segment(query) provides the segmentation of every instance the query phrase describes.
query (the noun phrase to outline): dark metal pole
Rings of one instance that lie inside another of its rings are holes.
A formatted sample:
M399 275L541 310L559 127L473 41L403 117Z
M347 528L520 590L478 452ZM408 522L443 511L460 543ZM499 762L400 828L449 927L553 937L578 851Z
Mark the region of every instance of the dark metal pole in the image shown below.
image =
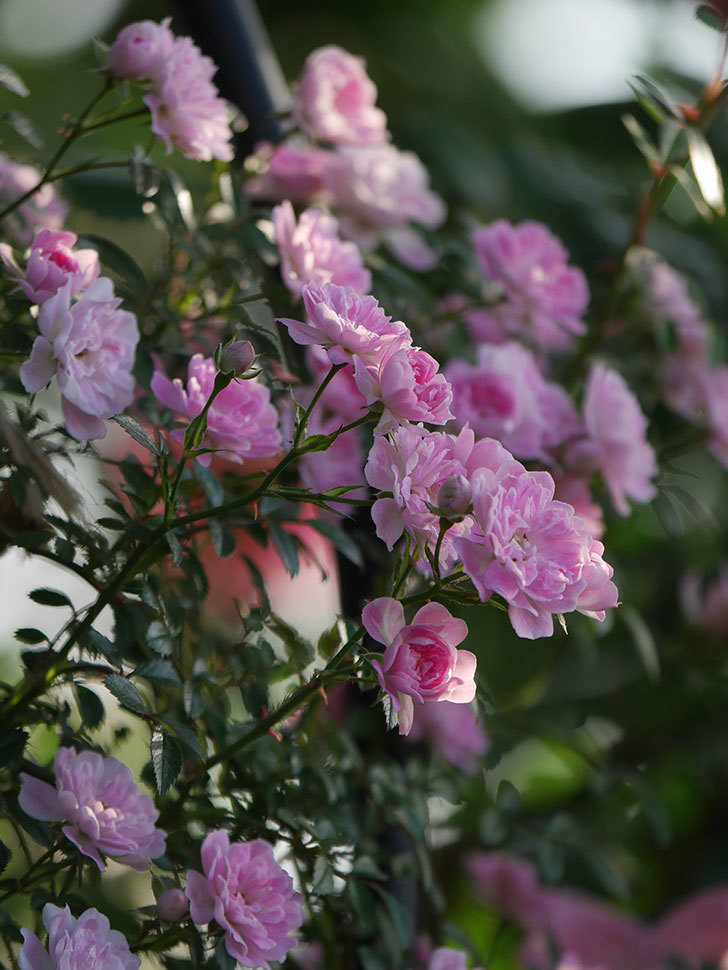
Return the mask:
M222 96L241 110L248 122L247 128L235 136L236 152L239 160L249 154L260 140L279 141L286 129L280 116L291 109L290 92L263 21L253 0L170 0L178 33L189 35L219 68L214 80Z

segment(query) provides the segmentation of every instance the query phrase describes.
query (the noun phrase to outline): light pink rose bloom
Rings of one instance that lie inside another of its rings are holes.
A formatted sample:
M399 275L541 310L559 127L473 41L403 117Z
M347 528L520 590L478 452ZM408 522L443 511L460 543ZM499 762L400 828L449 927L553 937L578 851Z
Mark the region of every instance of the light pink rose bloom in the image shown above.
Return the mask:
M371 512L378 536L390 551L405 531L414 541L420 563L427 567L426 547L433 553L440 530L440 518L429 506L437 507L441 486L452 477L467 476L467 464L473 451L474 435L466 428L457 437L439 432L426 432L421 428L402 425L388 437L376 436L364 470L367 480L374 490L391 494L376 498ZM463 521L455 524L445 533L440 554L440 567L448 573L457 558L453 544L455 537L467 535L472 528L473 516L466 516Z
M375 429L375 434L385 434L405 422L422 422L444 426L453 416L450 410L452 390L446 377L438 372L439 366L436 360L420 348L412 347L409 335L389 343L380 354L366 358L354 355L354 376L359 391L369 406L379 402L383 407L382 415Z
M160 919L170 923L177 922L185 916L188 910L189 903L184 891L178 888L169 888L161 893L157 900L157 908Z
M3 221L3 229L7 236L19 245L29 245L35 234L44 228L52 230L61 229L68 213L68 206L58 195L54 185L45 184ZM41 178L41 172L33 166L17 163L0 151L0 209L13 202L37 185Z
M381 597L367 604L362 613L362 623L371 637L386 647L381 661L372 661L382 690L390 696L401 734L408 735L412 726L415 700L419 703L448 700L454 703L471 703L476 687L474 679L477 658L470 651L456 649L466 637L468 630L465 622L452 616L444 606L433 602L420 608L408 626L405 621L402 603L390 597Z
M686 355L679 351L665 356L662 362L660 377L662 396L667 406L691 423L700 426L705 426L707 419L708 399L710 392L713 373L706 357Z
M599 619L603 618L603 611L617 605L617 589L611 581L611 568L601 560L601 544L597 544L571 506L554 500L554 481L547 472L529 472L511 461L496 468L480 467L471 476L474 516L478 526L469 536L454 541L455 548L481 599L485 602L495 591L508 602L510 622L519 636L531 639L553 635L553 615L577 610Z
M401 151L389 144L369 147L339 148L328 172L329 185L343 234L353 239L364 249L373 249L382 241L409 267L418 271L430 269L436 261L435 255L411 227L410 222L429 229L437 229L446 219L446 208L441 198L431 191L427 170L413 152Z
M707 422L709 433L709 448L713 455L724 465L728 468L728 366L722 366L714 369L710 372L706 385L706 400Z
M367 74L364 60L349 53L336 45L329 45L314 50L307 58L299 81L294 103L293 116L298 126L313 139L336 144L366 145L379 143L388 139L387 120L383 111L375 106L377 94L376 87Z
M190 902L191 917L196 924L203 925L215 921L225 932L225 946L228 953L244 967L270 969L269 960L281 960L298 941L289 934L300 926L304 919L302 896L294 890L291 878L275 860L271 845L262 839L231 844L227 831L219 830L208 834L200 848L203 873L193 870L187 872L186 894Z
M479 348L477 364L473 366L462 360L455 360L446 366L445 373L453 388L453 410L458 428L468 424L478 436L497 438L510 451L519 458L551 461L548 451L579 431L580 423L573 404L567 393L558 385L545 379L533 354L521 344L512 341L499 346L483 346Z
M268 457L280 450L282 441L278 423L278 415L270 400L270 392L266 386L254 378L249 380L234 380L217 395L208 412L207 429L202 446L222 452L222 457L240 464L244 459ZM213 360L196 353L189 361L187 386L178 378L171 381L160 371L155 371L150 388L160 403L182 417L188 422L200 414L214 387L217 368ZM196 459L203 466L210 465L211 454L201 454ZM171 432L173 439L183 442L185 433L182 428Z
M602 508L593 499L589 486L589 479L566 473L555 477L555 498L559 501L569 504L573 507L576 515L583 519L588 530L594 539L600 539L605 531Z
M607 486L616 511L625 517L630 511L627 497L639 502L649 502L657 493L651 480L658 472L655 452L646 438L647 420L633 394L620 374L597 361L592 367L586 382L583 409L584 422L588 439L576 442L569 450L568 463L576 471L581 467L586 471L598 469Z
M339 418L341 424L346 424L362 416L366 408L366 402L357 387L352 366L347 364L337 372L320 396L313 414ZM306 365L314 382L310 385L296 389L293 396L304 408L308 406L315 392L329 373L332 363L326 351L319 345L308 345L305 354Z
M441 947L434 950L428 962L427 970L467 970L467 956L465 952L448 947ZM474 968L474 970L481 970L481 968Z
M106 64L111 74L118 78L136 81L148 80L160 85L167 70L167 66L175 43L175 38L169 27L172 18L166 18L160 23L148 20L130 24L121 30L107 54Z
M545 225L529 221L514 226L504 220L497 220L489 225L476 228L473 234L473 244L483 272L487 279L501 286L505 301L492 309L494 316L506 332L529 339L536 345L547 349L564 350L570 347L574 336L586 332L581 318L587 307L589 295L584 275L578 268L567 265L568 253Z
M228 119L228 104L220 97L212 79L217 70L213 61L202 53L189 37L176 37L166 60L163 73L143 99L152 115L152 130L165 143L167 155L175 148L191 159L199 161L221 160L229 161L233 158L232 133Z
M317 344L325 347L332 363L351 363L355 354L361 358L376 358L380 356L388 342L395 338L408 337L410 332L404 323L390 320L373 296L363 296L351 287L344 287L328 282L319 287L315 282L303 285L302 293L305 309L309 320L305 322L284 318L277 321L286 325L292 340L303 345Z
M246 159L245 169L253 175L246 180L244 188L250 197L267 201L286 200L296 203L330 203L333 198L328 187L330 166L336 161L334 153L300 141L294 138L275 146L270 143L263 143L257 146L256 151Z
M72 748L59 748L54 759L55 787L24 773L20 775L21 787L18 799L21 809L32 818L50 822L65 822L61 831L82 853L92 859L101 871L106 870L100 852L139 871L149 870L150 860L161 856L165 850L166 834L154 825L159 815L150 796L141 793L128 767L114 757L105 757L90 751L77 752Z
M542 891L534 867L527 861L496 851L483 852L476 851L469 854L466 861L466 869L478 895L486 903L510 921L521 927L539 925L543 917Z
M692 358L707 359L708 327L699 309L689 295L685 279L665 262L657 259L650 268L647 283L648 310L652 316L671 322L675 326L680 355Z
M415 708L413 724L408 739L413 742L424 742L430 745L446 760L467 774L475 774L482 763L481 759L489 747L489 740L472 707L464 704L456 704L450 701L443 701L439 703L419 705Z
M26 391L37 394L55 375L62 395L62 410L67 429L79 441L106 436L104 420L120 413L132 403L135 385L132 370L139 333L135 315L120 308L121 300L114 296L113 286L109 278L101 277L95 281L76 303L71 304L72 285L70 280L41 306L37 321L40 336L34 342L29 360L20 366L20 378Z
M130 952L126 939L120 932L111 929L108 918L94 908L87 909L76 919L71 913L69 906L62 908L49 903L43 907L42 916L43 922L48 932L48 945L44 948L37 936L30 930L22 929L23 944L18 954L18 965L21 970L138 970L142 960Z
M302 212L297 222L291 202L286 201L274 208L272 214L275 236L281 259L281 273L284 283L296 300L300 299L303 285L310 282L318 284L331 283L350 287L362 294L368 293L371 288L371 273L364 267L361 254L355 243L342 241L338 234L338 222L331 214L318 209L308 209Z
M655 925L650 928L650 934L655 963L654 970L663 968L668 957L680 958L692 967L708 963L723 967L728 966L728 887L722 885L710 888L689 897L676 905Z
M77 237L74 233L44 229L35 236L25 270L16 263L10 247L6 244L0 244L0 257L16 278L25 295L34 303L41 304L57 293L59 289L68 284L72 296L91 285L99 275L98 253L93 249L73 250Z

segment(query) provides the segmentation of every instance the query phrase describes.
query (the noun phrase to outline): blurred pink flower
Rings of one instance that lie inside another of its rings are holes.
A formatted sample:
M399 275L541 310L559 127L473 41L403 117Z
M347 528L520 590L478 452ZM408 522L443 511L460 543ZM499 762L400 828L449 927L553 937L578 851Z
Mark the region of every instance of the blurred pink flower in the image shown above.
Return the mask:
M20 377L26 392L37 393L56 375L61 392L63 415L69 433L80 441L103 437L106 432L104 420L120 413L132 403L135 385L132 370L139 333L135 316L119 308L122 300L114 296L113 286L109 278L101 277L94 282L75 304L71 305L71 279L41 306L37 321L40 334L33 344L30 359L20 366Z
M577 516L583 519L591 535L596 539L600 539L605 531L602 508L594 502L589 487L589 479L566 473L555 477L555 497L558 501L566 503L572 506Z
M77 752L72 748L59 748L54 759L55 787L24 773L20 774L21 786L18 801L23 811L31 817L50 822L64 821L62 832L85 855L92 859L101 871L106 870L100 852L139 871L147 871L151 859L161 856L165 850L166 833L154 826L159 814L150 796L141 793L128 767L114 757L105 757L90 751Z
M543 224L527 221L515 226L504 220L497 220L489 225L476 228L473 234L473 244L482 269L487 279L500 285L505 300L492 311L499 325L508 333L528 339L539 347L556 350L569 349L573 336L586 332L582 319L590 297L584 275L578 268L567 265L568 253L556 237Z
M580 423L573 404L567 393L558 385L545 379L533 354L518 342L510 341L500 346L488 345L479 347L477 365L471 365L461 360L455 360L446 366L445 375L451 383L453 392L453 410L458 428L468 424L478 436L496 438L518 458L549 460L548 449L556 446L579 431Z
M254 154L246 159L245 167L252 175L245 183L245 191L253 198L267 201L288 200L295 203L325 203L331 201L331 192L327 187L329 179L329 170L335 158L332 152L295 139L291 139L276 146L266 142L258 145Z
M276 453L282 445L277 413L270 401L270 392L266 386L254 378L249 380L235 379L217 395L208 412L207 429L202 447L218 450L230 461L241 463L244 459L268 457ZM188 421L199 415L213 390L217 369L213 360L197 353L189 360L187 388L179 378L171 381L160 371L155 371L151 383L151 390L163 406L167 407ZM197 459L201 465L208 466L211 460L211 454L201 454ZM175 440L184 441L184 429L178 429L171 433Z
M617 589L611 581L611 569L601 558L602 546L593 540L582 519L574 515L572 507L554 500L554 481L547 472L528 472L512 460L499 467L480 467L471 476L474 516L478 526L467 537L455 540L454 545L481 598L485 602L495 591L508 602L510 622L519 636L531 639L551 635L553 631L553 614L580 611L603 620L603 611L617 605Z
M3 221L3 228L8 237L20 245L29 245L35 234L44 228L52 230L62 229L68 210L68 205L60 199L53 184L45 184ZM41 178L41 172L33 166L17 163L0 151L0 208L13 202L37 185Z
M452 399L452 390L445 376L438 372L439 366L436 360L424 351L411 345L408 335L388 344L381 354L363 359L354 354L354 377L359 391L369 407L379 401L384 409L374 434L385 434L404 422L422 422L444 426L452 417L450 406Z
M465 622L452 616L444 606L433 602L420 608L408 626L405 621L402 603L390 597L381 597L367 604L362 613L362 622L370 636L386 648L381 661L372 661L382 690L390 696L399 726L399 734L407 735L411 730L414 711L414 699L419 702L448 700L457 703L471 703L475 693L474 676L477 659L470 651L456 649L469 633Z
M521 927L539 925L543 920L544 907L542 903L542 893L535 869L529 862L497 851L482 852L474 851L466 859L466 868L477 893L485 902L512 922Z
M706 400L707 422L709 433L709 448L712 453L724 466L728 467L728 366L723 365L710 371L706 381Z
M294 120L312 139L337 144L367 145L379 143L388 139L386 115L375 105L377 94L376 87L367 74L364 60L349 53L336 45L329 45L317 49L308 55L297 88L293 111Z
M284 318L278 320L287 326L292 340L303 345L317 344L325 347L332 363L350 363L355 355L375 359L381 356L387 343L395 338L408 337L410 332L404 323L390 320L373 296L363 296L352 288L329 283L319 286L315 282L303 285L302 293L305 309L309 319L305 322Z
M728 635L728 564L723 564L717 576L702 589L700 577L695 573L689 573L684 576L680 586L680 596L683 610L689 620L698 627L707 631L717 639Z
M190 902L190 913L194 922L201 925L214 921L225 931L225 946L228 953L244 967L269 969L269 960L282 960L297 941L289 933L298 929L305 918L301 895L294 890L291 878L275 860L271 845L262 839L231 844L227 831L219 830L208 834L201 847L202 873L191 869L187 874L186 894Z
M362 294L368 293L371 287L371 274L363 265L361 253L355 243L342 241L338 236L338 221L330 214L318 209L308 209L302 212L297 222L291 203L287 200L273 209L272 218L275 230L275 236L281 259L281 272L284 283L297 301L300 297L303 285L310 282L318 284L331 283L350 287Z
M428 965L427 970L467 970L467 956L465 952L448 947L440 947L432 952ZM474 968L474 970L480 970L480 968Z
M183 890L176 888L169 888L161 893L157 900L157 908L160 919L170 923L177 922L185 916L188 910L189 905L188 900Z
M633 394L620 374L598 362L593 364L587 379L583 407L584 422L588 438L577 442L570 448L568 461L572 468L588 471L598 469L606 484L616 511L623 516L629 515L628 497L639 502L647 502L657 494L652 479L658 471L655 453L646 438L647 420Z
M175 43L175 38L169 27L172 18L166 18L160 23L148 20L130 24L120 31L106 56L106 64L111 74L118 78L136 81L147 80L160 84L166 72L168 63Z
M18 955L19 970L138 970L141 960L130 952L126 939L120 932L111 929L107 917L93 908L86 909L77 920L71 913L69 906L62 908L49 903L43 907L42 916L43 922L48 932L48 943L45 949L37 936L30 930L22 929L23 943Z
M74 233L44 229L35 236L25 270L16 263L10 247L6 244L0 244L0 257L18 281L20 287L31 302L41 304L57 293L64 285L69 284L71 297L92 284L99 275L98 253L93 249L73 250L77 237Z
M648 310L651 316L671 322L675 326L680 356L705 359L707 355L708 328L699 309L689 295L685 279L664 261L656 260L650 267L647 279Z
M430 745L445 759L467 774L476 774L482 758L489 746L489 740L472 707L464 704L456 704L450 701L443 701L436 704L428 704L417 706L414 711L414 718L409 738L411 742L424 742Z

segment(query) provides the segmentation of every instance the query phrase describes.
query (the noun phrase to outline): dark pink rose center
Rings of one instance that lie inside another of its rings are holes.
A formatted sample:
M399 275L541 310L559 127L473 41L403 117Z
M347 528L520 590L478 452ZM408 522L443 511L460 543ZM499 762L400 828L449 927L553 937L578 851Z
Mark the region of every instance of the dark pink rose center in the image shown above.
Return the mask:
M424 636L419 636L408 644L411 669L420 690L425 691L437 690L449 679L451 659L451 652L447 645L437 637L430 634Z
M70 253L60 250L54 250L49 256L49 262L53 263L66 273L70 274L78 272L79 268L77 263Z
M513 396L503 382L493 379L481 379L472 382L470 389L470 396L473 407L484 417L506 418L513 412L514 404Z

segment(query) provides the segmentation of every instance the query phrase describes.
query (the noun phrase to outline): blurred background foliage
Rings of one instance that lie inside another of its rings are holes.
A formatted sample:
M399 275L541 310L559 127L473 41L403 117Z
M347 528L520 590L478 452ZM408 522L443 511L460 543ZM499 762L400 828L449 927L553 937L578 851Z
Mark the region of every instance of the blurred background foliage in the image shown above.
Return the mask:
M728 796L728 675L724 644L689 626L682 614L678 589L688 568L711 576L727 553L726 472L702 451L681 455L673 439L678 422L653 401L642 401L651 418L651 438L672 463L653 505L635 509L627 522L609 517L605 544L625 606L597 632L580 616L550 641L516 641L503 615L483 608L468 615L471 648L477 650L491 742L486 778L476 777L456 812L472 847L500 846L536 859L546 882L564 882L617 899L620 905L649 919L689 892L728 878L728 839L724 817ZM679 0L351 0L333 5L325 0L260 0L259 6L286 77L296 77L310 49L333 42L365 57L397 146L418 152L450 206L452 239L463 233L469 217L542 220L562 239L590 279L594 308L603 301L609 274L630 236L637 201L648 180L646 165L620 121L629 110L650 128L627 86L630 72L656 77L679 101L694 102L715 63L717 36L693 19L693 4ZM0 0L0 59L18 70L33 94L29 120L50 155L62 112L85 105L96 87L91 35L110 41L123 23L174 13L160 0L95 0L93 21L83 0ZM694 283L722 342L725 338L727 221L704 222L678 189L650 230L648 243ZM158 259L160 243L124 173L96 173L69 178L62 190L73 205L69 228L113 237L144 265ZM450 920L487 953L498 923L482 913L452 856L445 833L439 838L438 870L450 896ZM71 161L129 151L135 121L75 146ZM205 170L177 157L173 163L194 194L205 193ZM722 170L728 160L728 123L720 117L708 137ZM30 155L24 140L3 125L3 151L20 159ZM490 968L516 966L506 938ZM494 794L506 779L521 796L506 806ZM618 362L628 376L631 360ZM12 629L2 633L9 648Z

